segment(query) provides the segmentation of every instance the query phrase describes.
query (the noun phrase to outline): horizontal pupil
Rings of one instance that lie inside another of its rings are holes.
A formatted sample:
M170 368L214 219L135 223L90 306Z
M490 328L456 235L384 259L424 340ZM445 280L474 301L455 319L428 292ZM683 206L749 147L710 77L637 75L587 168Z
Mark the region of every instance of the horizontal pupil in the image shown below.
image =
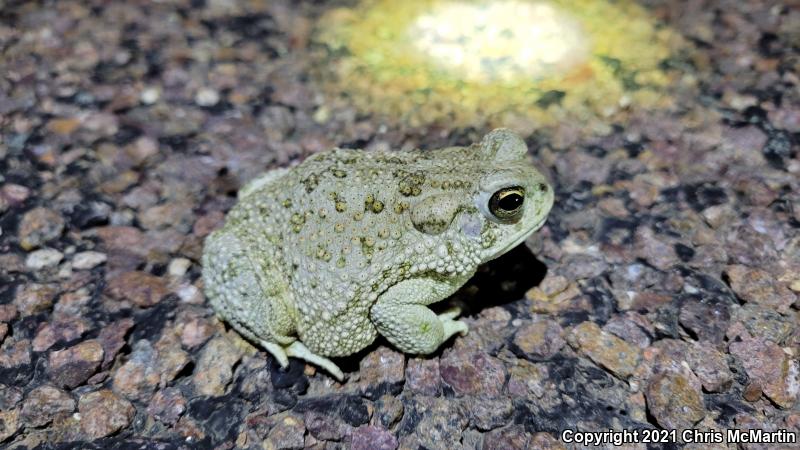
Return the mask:
M515 194L510 194L500 199L499 203L499 207L507 211L513 210L517 208L521 205L523 199L521 195Z

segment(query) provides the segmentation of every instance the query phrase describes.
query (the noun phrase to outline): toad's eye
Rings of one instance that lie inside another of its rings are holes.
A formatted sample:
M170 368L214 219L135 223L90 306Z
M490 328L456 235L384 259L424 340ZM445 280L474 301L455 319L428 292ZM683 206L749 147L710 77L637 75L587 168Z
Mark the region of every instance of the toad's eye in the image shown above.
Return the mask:
M513 223L519 221L522 216L525 191L521 186L513 186L499 190L493 194L489 201L489 211L500 221L506 223Z

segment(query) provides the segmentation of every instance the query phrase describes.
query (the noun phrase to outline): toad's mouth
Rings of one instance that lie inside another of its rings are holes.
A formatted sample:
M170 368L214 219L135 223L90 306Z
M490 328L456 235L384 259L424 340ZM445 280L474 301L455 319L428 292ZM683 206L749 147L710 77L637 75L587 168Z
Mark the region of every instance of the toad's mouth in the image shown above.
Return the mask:
M529 228L521 231L515 236L514 235L507 245L483 258L483 263L487 262L497 258L506 253L526 240L531 235L542 227L547 219L546 215Z

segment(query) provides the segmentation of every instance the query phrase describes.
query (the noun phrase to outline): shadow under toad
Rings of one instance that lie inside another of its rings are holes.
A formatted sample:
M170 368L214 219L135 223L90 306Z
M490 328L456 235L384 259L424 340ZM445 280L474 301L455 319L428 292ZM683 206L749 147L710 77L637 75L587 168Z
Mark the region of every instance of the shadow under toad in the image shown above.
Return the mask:
M433 311L439 313L456 305L462 309L461 317L474 316L486 309L499 306L504 307L515 317L525 314L524 302L520 301L528 290L540 284L547 274L547 266L535 257L525 245L520 245L500 257L481 266L473 277L451 297L430 306ZM358 372L360 361L379 346L393 347L385 338L379 336L373 343L358 353L333 360L346 373ZM431 358L440 356L443 350L453 345L451 338L435 352L426 356Z

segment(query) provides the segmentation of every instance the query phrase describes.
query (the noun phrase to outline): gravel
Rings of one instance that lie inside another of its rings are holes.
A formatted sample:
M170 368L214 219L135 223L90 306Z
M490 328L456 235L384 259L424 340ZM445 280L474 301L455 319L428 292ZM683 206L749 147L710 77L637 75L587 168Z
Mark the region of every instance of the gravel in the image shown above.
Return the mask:
M553 183L557 200L545 226L521 247L488 264L454 297L465 312L470 334L456 337L431 356L402 355L381 339L358 355L338 360L349 379L340 384L316 368L294 359L286 371L216 318L204 297L201 260L203 239L222 224L239 187L265 169L288 166L333 145L368 149L431 148L466 144L480 138L487 125L404 123L404 117L364 113L348 97L333 95L317 77L327 66L314 23L334 6L321 2L64 2L10 2L0 15L0 44L7 67L0 81L0 430L0 448L19 449L46 445L62 448L273 448L480 449L569 448L558 439L562 429L747 428L800 432L800 116L797 11L777 0L673 2L658 0L641 2L645 11L682 38L662 64L659 96L649 103L633 101L584 120L568 111L574 98L566 91L547 111L551 121L540 124L510 120L506 125L523 130L533 158ZM643 74L622 74L631 98L652 93ZM422 103L418 114L440 107Z

